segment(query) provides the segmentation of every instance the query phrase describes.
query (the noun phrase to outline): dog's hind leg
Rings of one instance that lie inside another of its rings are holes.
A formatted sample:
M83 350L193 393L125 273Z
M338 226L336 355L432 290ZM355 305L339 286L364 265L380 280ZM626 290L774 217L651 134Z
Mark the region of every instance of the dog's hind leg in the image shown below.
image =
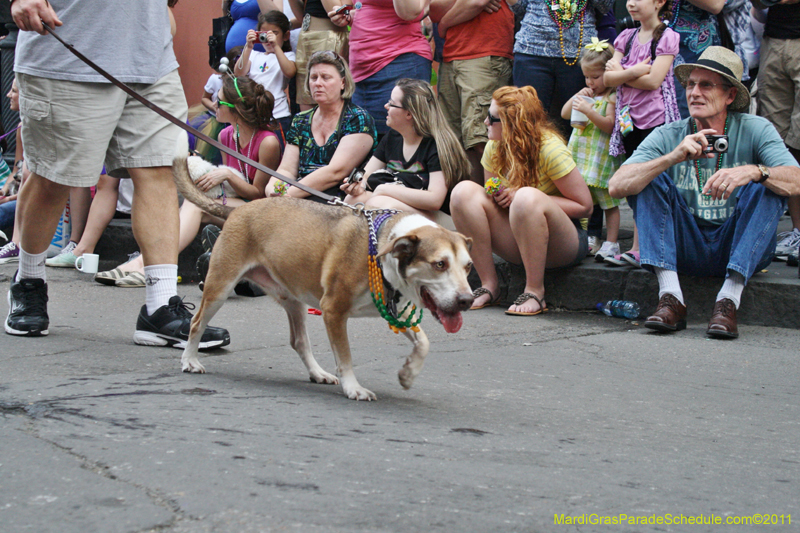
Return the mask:
M413 350L406 360L405 364L398 373L399 382L404 389L408 389L412 386L414 379L418 376L422 369L426 357L429 351L430 343L424 331L420 328L417 333L407 328L404 334L413 344Z
M324 297L322 303L323 318L325 323L328 335L337 364L337 371L345 394L349 399L370 401L378 399L375 394L358 383L352 368L352 361L346 325L348 316L340 314L326 305Z
M286 311L289 321L291 346L298 354L308 370L311 381L322 384L339 384L339 378L323 370L314 357L311 348L311 346L306 327L306 307L299 301L292 298L280 297L276 297L279 303Z

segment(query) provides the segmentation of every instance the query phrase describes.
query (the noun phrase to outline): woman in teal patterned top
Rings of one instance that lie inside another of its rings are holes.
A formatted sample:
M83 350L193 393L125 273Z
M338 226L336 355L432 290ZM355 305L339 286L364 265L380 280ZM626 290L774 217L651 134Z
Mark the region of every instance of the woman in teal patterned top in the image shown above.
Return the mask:
M308 63L307 89L317 104L313 109L297 114L286 137L286 147L278 172L284 175L302 180L305 185L333 196L343 196L338 187L354 168L363 164L370 156L377 144L377 135L373 119L366 111L350 102L355 85L345 61L334 51L322 51L313 53ZM296 187L289 187L285 195L319 201L324 201ZM279 180L272 178L266 188L267 195L279 195Z

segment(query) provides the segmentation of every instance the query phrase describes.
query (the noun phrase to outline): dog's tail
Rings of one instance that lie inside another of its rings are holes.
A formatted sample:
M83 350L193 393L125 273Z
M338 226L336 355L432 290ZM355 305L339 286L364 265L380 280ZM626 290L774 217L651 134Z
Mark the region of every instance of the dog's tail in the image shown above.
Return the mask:
M226 219L235 208L217 203L202 193L193 182L189 173L186 156L181 158L176 158L173 163L173 175L178 190L184 198L197 206L202 210L210 215L224 219Z

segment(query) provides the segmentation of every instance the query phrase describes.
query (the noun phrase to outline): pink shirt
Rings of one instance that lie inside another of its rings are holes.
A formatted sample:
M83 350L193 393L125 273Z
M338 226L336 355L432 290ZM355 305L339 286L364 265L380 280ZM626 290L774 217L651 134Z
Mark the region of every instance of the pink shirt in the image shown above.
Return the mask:
M401 54L411 52L430 60L433 58L430 44L422 34L420 21L425 17L421 16L412 21L405 21L396 14L392 0L361 0L362 8L354 12L355 14L350 34L349 66L355 82L365 79L379 71Z
M623 101L618 101L617 106L629 105L631 117L635 126L639 129L648 129L665 123L666 119L663 96L662 98L663 83L659 89L649 91L633 88L626 85L623 90ZM644 44L639 43L638 36L632 42L628 56L623 58L620 63L624 68L628 68L647 59L651 59L651 39ZM656 56L667 55L677 56L679 48L680 37L678 33L668 28L661 37L656 48ZM614 49L624 53L627 41L635 35L636 29L629 29L622 32L614 42ZM666 76L673 76L672 66Z
M250 143L237 149L234 130L234 126L228 126L219 133L219 141L224 145L257 162L259 159L259 149L263 140L271 136L278 137L274 132L263 130L256 131ZM226 165L236 169L246 176L248 183L252 184L256 174L256 168L246 164L238 160L223 153L223 159Z

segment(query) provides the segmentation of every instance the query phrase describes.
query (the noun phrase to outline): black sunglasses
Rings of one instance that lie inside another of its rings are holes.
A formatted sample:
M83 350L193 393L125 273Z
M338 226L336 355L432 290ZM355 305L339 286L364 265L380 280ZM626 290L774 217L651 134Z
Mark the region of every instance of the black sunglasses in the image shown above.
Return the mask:
M492 115L490 111L489 113L488 111L487 118L489 121L490 125L492 125L496 123L501 122L501 119Z

